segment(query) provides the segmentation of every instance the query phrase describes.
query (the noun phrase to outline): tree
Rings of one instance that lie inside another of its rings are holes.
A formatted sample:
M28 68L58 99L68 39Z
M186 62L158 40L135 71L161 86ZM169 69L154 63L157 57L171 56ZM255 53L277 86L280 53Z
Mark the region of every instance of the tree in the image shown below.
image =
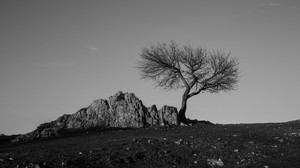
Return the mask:
M239 65L238 59L230 56L230 53L225 53L224 51L218 50L209 51L201 47L195 48L188 45L180 46L172 40L169 44L164 43L152 44L149 48L145 47L141 49L140 58L137 69L138 68L143 79L150 79L155 81L158 87L161 87L167 90L172 90L182 88L184 88L184 92L182 96L182 100L181 107L179 111L179 118L180 122L185 123L189 121L186 117L187 101L192 97L204 92L217 93L221 91L227 92L236 89L239 76L238 63Z

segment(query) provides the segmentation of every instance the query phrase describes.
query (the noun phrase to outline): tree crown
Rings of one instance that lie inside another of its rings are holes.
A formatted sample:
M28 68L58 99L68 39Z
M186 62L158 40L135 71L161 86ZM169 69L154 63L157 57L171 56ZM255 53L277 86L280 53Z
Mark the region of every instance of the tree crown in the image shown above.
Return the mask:
M225 91L226 92L235 89L238 81L239 75L238 65L239 63L238 59L230 56L230 53L226 53L221 50L215 50L209 51L206 49L200 47L194 48L188 45L180 46L172 40L169 44L165 43L152 44L149 48L145 47L141 49L140 58L138 65L142 79L150 79L155 81L158 87L161 87L168 90L172 89L185 88L189 90L195 91L189 94L190 97L195 95L203 91L214 93L221 91Z

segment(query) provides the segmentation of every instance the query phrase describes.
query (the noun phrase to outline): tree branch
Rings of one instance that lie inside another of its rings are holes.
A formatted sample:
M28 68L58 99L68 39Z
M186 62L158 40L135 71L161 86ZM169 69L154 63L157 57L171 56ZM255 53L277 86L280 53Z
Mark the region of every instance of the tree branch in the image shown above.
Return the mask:
M224 91L228 91L234 89L236 84L238 81L238 62L236 58L230 58L230 53L226 54L222 51L213 51L209 53L205 49L199 48L195 49L189 46L183 46L181 49L175 42L171 41L171 44L159 43L156 45L151 45L150 48L142 48L141 59L138 67L140 70L142 78L156 80L157 85L166 89L188 88L190 92L193 88L194 92L189 94L189 97L196 95L203 91L215 92Z

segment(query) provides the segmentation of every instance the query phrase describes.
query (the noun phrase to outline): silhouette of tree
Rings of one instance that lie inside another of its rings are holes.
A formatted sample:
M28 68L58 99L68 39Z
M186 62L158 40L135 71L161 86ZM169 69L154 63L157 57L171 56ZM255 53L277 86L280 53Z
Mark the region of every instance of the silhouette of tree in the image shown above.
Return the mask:
M184 92L182 96L182 100L181 107L179 111L179 116L180 122L187 123L186 112L188 99L202 92L218 93L219 91L223 91L227 92L236 89L236 85L238 81L239 76L238 63L239 65L238 59L230 56L230 53L226 53L221 50L217 50L209 51L201 47L195 48L188 45L180 46L172 40L169 44L163 43L154 44L147 48L147 47L142 48L138 65L142 79L150 79L156 82L157 86L169 90L184 88Z

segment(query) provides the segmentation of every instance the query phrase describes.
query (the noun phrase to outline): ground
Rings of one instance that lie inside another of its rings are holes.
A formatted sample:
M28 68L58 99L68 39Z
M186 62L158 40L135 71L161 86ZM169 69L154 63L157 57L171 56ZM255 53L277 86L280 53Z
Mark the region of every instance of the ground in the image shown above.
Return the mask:
M159 167L205 168L218 167L231 168L235 167L246 168L273 168L280 167L295 168L300 166L300 122L289 122L287 123L249 124L223 125L219 124L212 125L208 124L197 124L190 126L154 127L134 129L112 129L108 130L98 129L73 132L67 132L63 135L52 139L23 143L12 143L8 142L14 137L0 137L0 167L30 167L34 168L65 167L127 167L146 168Z

